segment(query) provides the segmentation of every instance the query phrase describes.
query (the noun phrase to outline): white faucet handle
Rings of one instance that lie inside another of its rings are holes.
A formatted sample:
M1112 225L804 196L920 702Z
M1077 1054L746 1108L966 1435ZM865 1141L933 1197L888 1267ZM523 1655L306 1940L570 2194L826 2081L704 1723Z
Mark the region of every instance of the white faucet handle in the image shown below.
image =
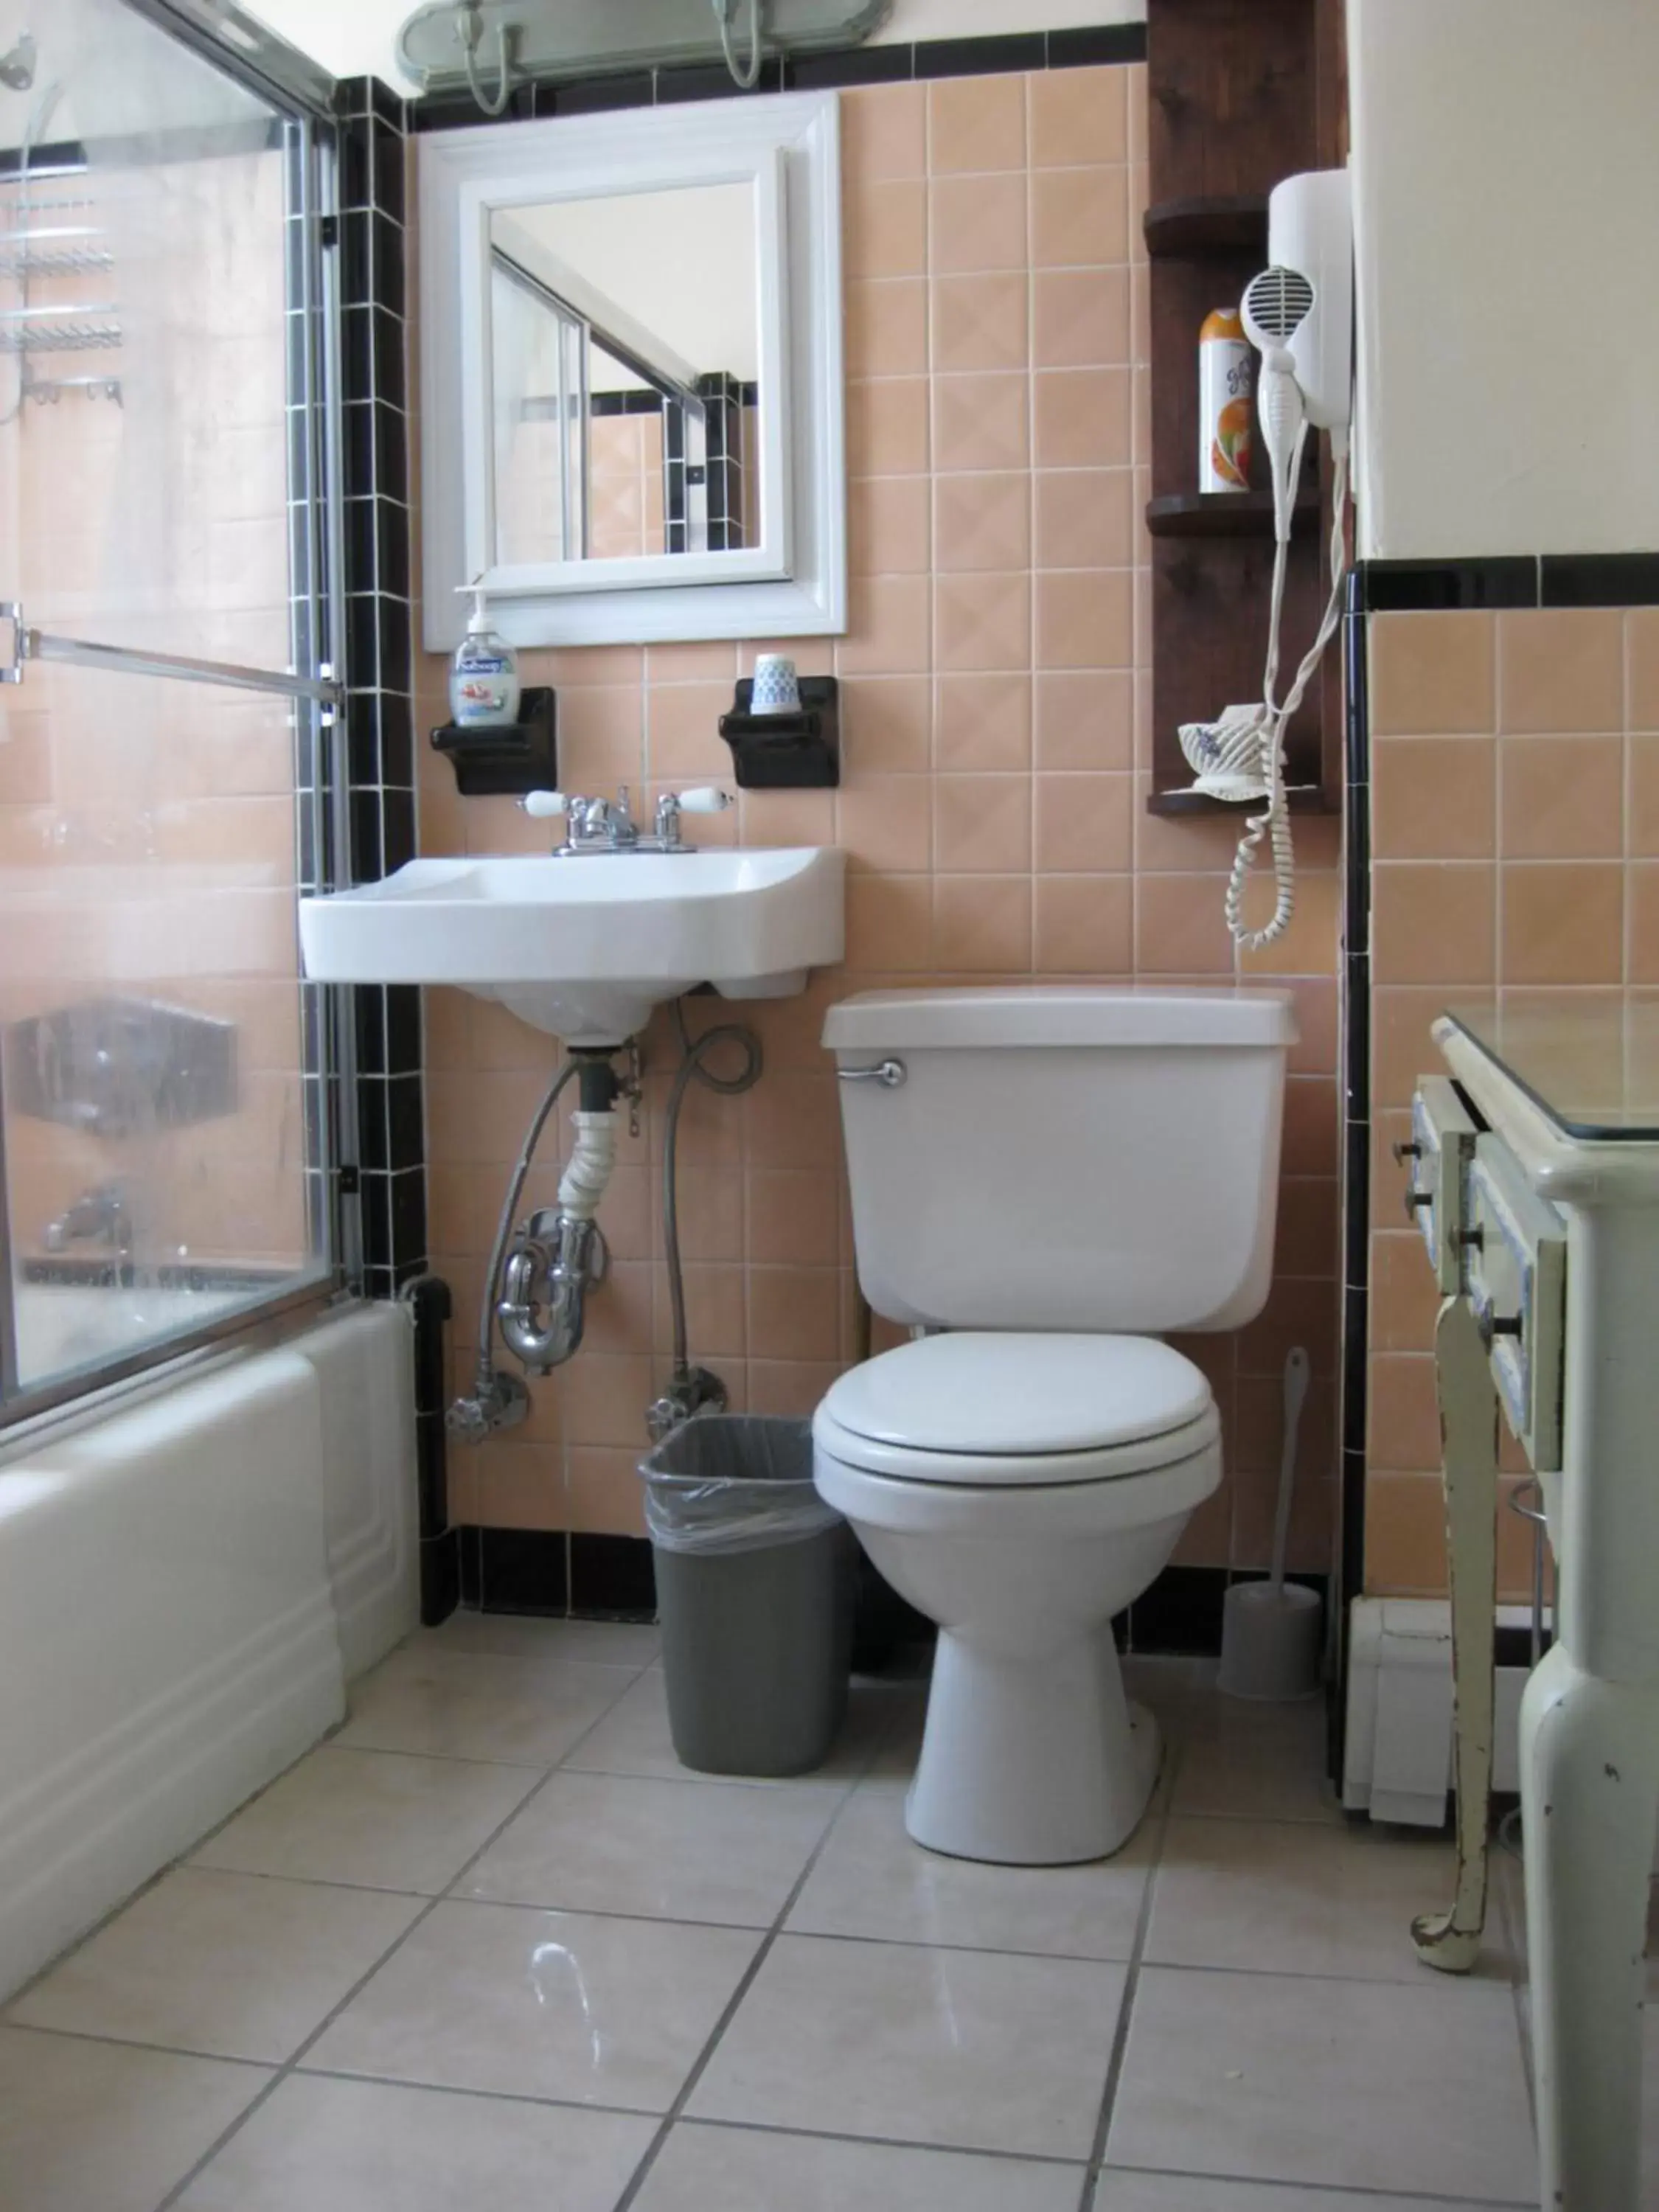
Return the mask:
M520 809L533 818L545 818L564 815L569 810L572 801L568 794L558 791L536 790L525 794L519 801Z
M713 814L724 811L735 803L734 795L716 787L708 786L693 787L677 793L678 807L682 812L694 814Z

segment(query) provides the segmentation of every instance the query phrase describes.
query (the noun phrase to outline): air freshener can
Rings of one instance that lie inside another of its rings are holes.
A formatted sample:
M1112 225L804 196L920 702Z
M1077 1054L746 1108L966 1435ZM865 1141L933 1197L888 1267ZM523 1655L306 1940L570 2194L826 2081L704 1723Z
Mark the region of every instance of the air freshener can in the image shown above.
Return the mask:
M1243 491L1249 489L1254 435L1254 356L1236 309L1218 308L1208 313L1200 329L1199 352L1200 490L1206 493Z

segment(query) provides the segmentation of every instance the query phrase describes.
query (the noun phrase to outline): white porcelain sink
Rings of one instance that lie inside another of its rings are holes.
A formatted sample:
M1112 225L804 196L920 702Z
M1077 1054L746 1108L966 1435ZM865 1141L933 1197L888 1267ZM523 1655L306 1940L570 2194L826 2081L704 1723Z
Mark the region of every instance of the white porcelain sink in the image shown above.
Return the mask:
M844 855L837 848L417 859L378 883L300 901L301 942L307 976L318 981L448 983L502 1003L526 1022L576 1044L613 1044L644 1028L653 1006L704 981L732 999L790 996L804 988L809 968L838 963L844 951Z

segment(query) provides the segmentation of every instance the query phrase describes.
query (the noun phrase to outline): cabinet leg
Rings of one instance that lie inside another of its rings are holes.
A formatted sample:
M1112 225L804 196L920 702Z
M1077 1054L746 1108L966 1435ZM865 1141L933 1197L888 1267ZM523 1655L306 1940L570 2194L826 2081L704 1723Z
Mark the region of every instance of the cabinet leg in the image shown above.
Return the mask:
M1532 1674L1524 1693L1521 1724L1521 1770L1534 2067L1543 2205L1553 2212L1638 2212L1644 1956L1650 1884L1659 1811L1659 1686L1613 1684L1584 1673L1559 1644Z
M1468 1302L1455 1296L1443 1302L1436 1332L1437 1376L1443 1434L1453 1632L1457 1869L1454 1902L1447 1912L1420 1916L1412 1926L1419 1957L1440 1971L1462 1973L1472 1969L1479 1953L1486 1911L1488 1832L1493 1735L1498 1401L1485 1347Z

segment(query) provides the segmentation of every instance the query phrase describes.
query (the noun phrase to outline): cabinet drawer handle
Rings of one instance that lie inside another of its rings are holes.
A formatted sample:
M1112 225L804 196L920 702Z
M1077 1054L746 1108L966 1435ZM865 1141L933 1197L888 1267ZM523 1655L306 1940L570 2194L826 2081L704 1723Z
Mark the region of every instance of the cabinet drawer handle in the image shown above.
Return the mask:
M1408 1221L1414 1223L1417 1212L1420 1209L1432 1206L1434 1200L1433 1193L1408 1189L1404 1194L1403 1201L1406 1216Z
M1403 1166L1408 1161L1421 1158L1424 1148L1419 1142L1400 1140L1393 1143L1391 1149L1393 1158L1396 1164Z
M1477 1313L1477 1328L1482 1342L1489 1350L1497 1337L1519 1338L1523 1334L1523 1318L1520 1316L1499 1316L1488 1309Z

